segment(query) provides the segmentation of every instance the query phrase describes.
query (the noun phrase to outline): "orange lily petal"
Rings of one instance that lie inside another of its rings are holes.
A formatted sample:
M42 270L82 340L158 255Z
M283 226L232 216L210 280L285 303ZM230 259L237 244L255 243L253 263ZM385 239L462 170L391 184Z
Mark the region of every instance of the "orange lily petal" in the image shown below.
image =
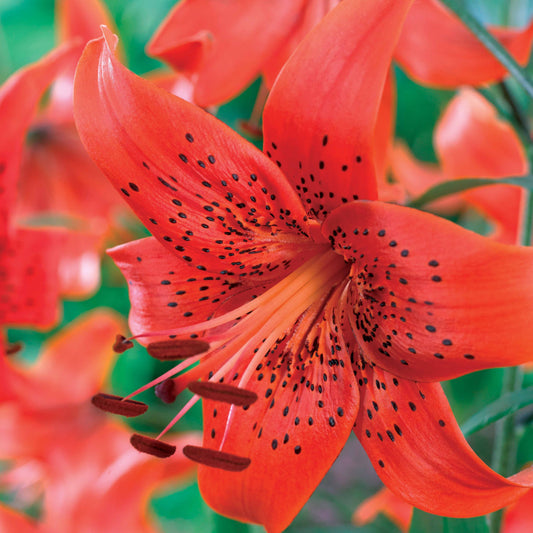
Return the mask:
M480 95L472 90L463 88L452 100L440 120L435 132L435 146L445 173L454 177L494 177L519 176L527 173L528 169L527 157L519 137L509 124L498 118L495 108ZM501 242L516 243L519 231L519 215L524 192L520 187L498 185L465 192L463 197L497 224L497 231L491 237Z
M287 241L300 250L308 242L306 217L298 198L278 168L258 150L212 116L131 73L115 59L105 39L88 44L78 68L76 90L76 121L82 139L91 155L158 240L181 262L189 264L192 276L204 272L242 277L257 275L258 265L268 266L273 235L284 243L281 249L287 249ZM105 136L109 143L104 147L100 141ZM293 268L292 264L280 265L282 269ZM107 31L106 40L113 40Z
M390 157L391 170L399 185L403 187L410 198L415 198L421 195L429 189L434 186L445 181L449 178L438 165L417 160L406 145L401 142L397 142L392 149ZM433 202L427 206L431 211L443 214L452 214L464 208L464 201L460 195L451 195Z
M399 496L424 511L440 515L463 518L482 515L504 506L527 492L527 487L533 486L533 469L528 469L507 479L494 472L475 454L462 435L440 385L433 383L420 383L396 378L379 368L364 364L356 373L360 380L361 407L354 429L382 481Z
M76 61L80 50L78 44L70 44L59 47L45 56L39 61L20 70L10 77L0 89L0 117L2 125L0 132L0 178L1 182L0 193L0 235L4 234L6 224L15 203L16 190L22 151L26 133L36 112L38 103L44 92L60 71Z
M374 495L364 500L358 507L354 513L352 519L353 523L359 526L365 525L373 521L379 513L383 513L388 518L397 525L400 530L406 533L409 529L413 511L413 507L404 500L385 487Z
M20 402L29 406L33 403L35 407L43 408L87 402L102 386L115 356L112 347L116 334L125 328L122 320L114 311L97 309L80 317L51 338L44 346L38 361L29 367L22 367L12 359L8 360L10 380L20 398Z
M462 85L478 85L499 80L508 74L506 70L458 18L437 0L416 0L406 19L395 53L395 58L411 77L420 83L443 88L453 88ZM506 28L492 28L491 32L518 62L524 65L527 63L533 41L533 21L525 29Z
M59 267L60 291L63 297L74 298L85 298L97 291L100 284L100 252L103 246L103 231L98 232L82 231L68 231L61 251Z
M20 217L28 218L42 214L67 217L80 222L95 232L102 231L115 213L125 210L124 203L115 193L109 183L88 155L80 140L73 123L58 124L40 120L30 131L30 139L25 148L21 166L17 212ZM47 194L43 195L41 190L46 190Z
M336 294L325 306L324 312L320 303L306 314L273 349L269 351L254 370L245 388L257 394L258 400L249 406L239 407L204 400L204 447L251 459L250 465L239 473L200 465L199 470L199 485L203 496L214 509L234 518L263 524L269 533L279 532L286 528L307 500L340 452L350 433L358 407L358 398L352 372L343 371L350 366L350 356L341 338L331 334ZM225 381L232 383L233 374L240 376L245 368L234 368ZM293 351L300 348L297 356Z
M156 70L144 75L144 78L149 80L169 92L187 101L194 103L194 85L190 78L184 74L180 73L174 73L160 70Z
M246 279L238 279L230 275L195 275L189 267L152 237L119 246L108 252L122 272L128 282L132 307L129 319L131 331L135 334L173 329L178 325L195 324L235 308L262 293L287 274L286 270L274 269L275 277L262 276ZM290 251L279 248L283 254L278 261L288 260L295 265L310 258L315 251L313 246L306 249L295 248ZM269 247L269 261L274 265L278 263L274 247Z
M49 475L47 491L45 495L43 523L46 531L116 531L132 533L156 532L154 521L148 511L149 498L157 488L181 481L194 472L194 464L178 453L166 462L145 454L140 454L129 445L130 430L125 426L109 422L100 426L84 441L72 441L63 451L63 459L59 461L53 458L49 462ZM194 434L184 434L173 438L169 441L181 448L186 444L196 444L200 437Z
M107 8L101 0L56 0L56 9L57 31L59 42L70 42L75 40L84 45L90 40L100 36L100 28L102 24L114 29L114 25ZM73 81L76 63L73 63L68 70L63 71L55 81L51 89L49 101L45 113L50 120L56 123L64 122L71 123L72 117ZM83 51L80 47L79 54Z
M181 72L195 75L195 101L202 107L219 104L237 95L259 75L263 64L275 53L298 20L304 1L300 0L288 2L284 0L274 0L267 2L260 0L239 0L221 3L216 0L187 0L175 5L148 45L148 53L165 61Z
M58 303L60 290L59 273L59 260L66 236L64 231L57 229L18 228L14 230L8 241L0 242L0 308L1 324L20 325L31 325L42 328L47 328L53 325L59 317Z
M378 188L382 188L388 185L387 180L387 172L390 159L390 151L394 137L396 101L396 89L394 75L394 71L389 69L385 84L376 122L374 143L375 147L375 165Z
M533 522L533 491L530 491L515 504L507 509L504 516L502 528L502 533L522 533L527 532Z
M426 381L444 380L484 368L517 365L531 360L529 325L533 319L531 302L533 298L533 249L500 244L431 214L392 204L359 201L340 207L329 216L323 227L324 235L329 235L336 249L348 260L353 262L352 272L353 280L347 300L351 323L365 358L399 376ZM506 349L502 350L498 340L503 331L506 336Z
M403 0L394 2L343 2L328 14L300 45L284 68L272 90L264 110L264 150L283 170L287 178L298 191L307 208L318 218L322 218L340 203L359 198L374 199L378 195L375 175L374 130L394 46L403 20L411 2ZM328 74L317 83L317 64Z
M58 0L56 3L56 14L59 37L60 42L66 42L76 38L81 38L84 44L88 41L99 37L101 33L100 26L105 25L111 28L114 27L112 20L106 5L99 0Z
M261 70L264 77L266 86L270 88L274 85L275 80L282 68L301 41L314 26L332 9L338 4L339 0L306 0L301 7L297 20L280 42L280 46L268 60L265 64L261 65Z
M1 374L5 397L0 405L0 430L2 434L0 445L0 455L4 458L35 458L45 462L61 453L57 448L71 444L74 449L103 421L102 414L89 403L90 398L100 389L108 374L114 354L112 346L116 333L124 328L123 321L114 312L107 310L95 310L65 327L62 331L51 338L37 362L29 366L22 365L13 358L1 360Z

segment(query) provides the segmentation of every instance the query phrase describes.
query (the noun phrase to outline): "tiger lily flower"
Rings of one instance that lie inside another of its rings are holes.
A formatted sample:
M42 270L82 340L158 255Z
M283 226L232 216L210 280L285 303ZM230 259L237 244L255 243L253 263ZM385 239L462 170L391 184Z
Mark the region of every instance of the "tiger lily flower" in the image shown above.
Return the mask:
M375 494L364 500L356 509L352 517L352 522L358 526L363 526L375 520L378 514L382 513L403 532L407 533L409 529L412 517L413 507L404 500L385 487L384 487Z
M267 87L271 88L280 70L301 40L340 0L275 0L268 2L260 0L232 0L222 4L216 0L186 0L176 4L154 35L147 48L148 53L162 60L178 71L189 77L194 86L194 102L203 107L220 104L236 96L258 76L263 75ZM505 76L505 70L460 21L437 0L417 0L409 11L394 57L404 69L420 83L443 87L456 87L467 84L476 85L499 80ZM493 28L492 33L521 64L527 63L533 40L533 22L523 29Z
M48 341L35 364L25 366L14 356L0 355L0 428L2 435L0 446L0 460L9 460L14 466L15 476L8 471L0 476L0 481L18 493L16 470L29 469L35 473L33 483L40 491L31 489L44 499L42 517L35 523L36 531L43 533L62 531L127 531L133 533L146 533L156 531L147 512L148 496L161 485L182 479L193 471L191 462L182 457L173 462L162 462L151 456L137 453L129 444L130 430L126 425L107 419L89 403L90 398L103 386L114 357L112 345L117 329L122 327L122 321L113 311L97 310L78 319ZM193 434L173 436L172 444L182 446L198 438ZM12 525L23 519L8 512L3 518L0 511L0 520L13 520Z
M79 45L67 44L55 50L42 60L14 74L0 89L0 114L3 126L0 134L0 325L33 325L39 327L50 327L59 317L58 303L61 290L59 273L61 252L72 249L76 245L76 239L71 240L67 232L52 228L30 226L17 219L13 207L16 203L19 168L21 163L24 137L40 95L40 87L46 87L56 75L79 55Z
M149 498L159 490L183 483L195 472L192 463L182 456L174 461L161 461L154 457L136 452L129 444L129 431L126 425L108 421L101 424L86 436L59 442L54 454L50 455L43 467L41 483L43 492L42 512L38 520L31 521L25 516L0 506L0 526L3 531L20 531L26 533L50 533L74 531L82 533L91 533L97 531L116 531L132 533L156 533L159 529L148 508ZM192 434L184 434L173 437L172 442L179 447L198 438Z
M85 43L99 33L99 23L111 23L99 0L62 0L57 3L57 13L62 44L37 62L22 69L11 76L0 89L0 120L3 126L0 136L0 178L2 185L0 192L0 218L7 224L25 227L44 226L51 221L65 229L62 250L45 245L44 240L39 247L43 256L57 254L56 267L59 271L59 294L72 297L81 297L96 291L100 280L100 257L103 243L115 215L126 210L126 206L112 194L109 184L88 156L80 141L73 122L72 95L74 70ZM48 87L51 93L44 108L38 109ZM13 231L6 226L0 232L0 239ZM15 323L28 323L32 320L16 317Z
M381 490L361 503L353 514L353 523L359 526L363 526L373 521L379 513L383 514L396 525L402 532L407 533L411 523L413 511L413 507L404 500L386 488L382 488ZM532 506L533 502L533 491L529 491L522 498L505 510L501 529L501 533L524 533L530 528L533 518Z
M505 69L462 22L438 0L417 0L407 17L395 51L395 58L403 69L418 83L440 88L455 88L465 85L476 86L501 80L507 73ZM521 65L525 66L528 62L533 42L533 19L522 28L490 27L489 31Z
M107 30L102 38L89 43L78 66L75 88L75 116L80 135L90 154L154 235L109 251L129 282L131 304L130 327L155 358L186 360L156 381L158 395L169 402L187 386L194 394L188 405L203 397L204 446L186 446L183 453L200 464L198 476L203 497L218 512L242 520L263 524L269 532L281 531L292 521L340 452L353 429L385 484L412 504L431 512L455 517L488 513L523 495L533 482L531 469L506 480L480 461L463 437L438 382L483 368L518 364L531 359L529 325L533 316L533 250L496 243L430 214L378 201L374 164L374 127L392 54L411 0L344 0L302 42L277 79L264 110L264 154L212 116L129 72L112 53L117 39ZM135 435L132 443L144 452L171 455L174 449L160 440ZM104 395L94 400L110 412L132 409L128 399L110 399ZM496 341L505 331L507 348Z
M49 461L44 495L43 514L40 526L40 533L54 533L58 531L78 531L82 533L91 533L95 531L122 531L130 533L153 533L160 531L148 507L150 497L159 490L181 484L194 474L194 465L181 454L172 461L162 461L155 457L139 453L131 447L129 440L129 428L123 424L110 421L99 426L85 439L77 439L69 444L68 453L61 454L59 449ZM199 440L197 435L189 433L172 436L171 443L178 447Z
M97 310L83 316L55 335L44 345L37 362L29 366L22 364L18 358L2 354L0 380L0 421L3 438L0 443L0 458L38 458L52 450L59 439L64 439L73 429L73 420L78 420L80 432L90 432L95 426L103 421L100 413L87 407L88 400L104 383L114 357L111 346L117 328L121 327L122 321L116 314L106 310ZM86 353L80 351L79 346L84 346Z
M402 144L392 149L391 162L392 170L399 184L403 186L411 197L416 197L432 186L451 179L484 177L489 178L526 175L529 167L523 145L511 125L498 117L496 109L479 94L471 89L464 88L459 91L450 102L437 124L434 135L434 144L440 165L433 165L417 161ZM516 243L520 233L520 222L519 217L524 196L524 190L517 186L495 185L475 189L439 200L430 206L435 209L446 210L463 208L468 205L472 206L494 223L495 228L489 237L504 243Z

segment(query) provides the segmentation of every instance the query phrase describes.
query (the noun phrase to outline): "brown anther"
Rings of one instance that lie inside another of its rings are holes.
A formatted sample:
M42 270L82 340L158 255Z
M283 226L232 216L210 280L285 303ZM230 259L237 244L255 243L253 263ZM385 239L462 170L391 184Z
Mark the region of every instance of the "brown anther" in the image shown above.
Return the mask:
M5 351L6 351L6 355L10 356L15 354L19 352L23 349L23 343L21 342L13 342L15 343L8 344Z
M183 448L184 455L193 461L208 466L221 469L223 470L236 472L244 470L250 465L251 461L249 458L239 456L224 452L191 445L188 445Z
M166 443L162 441L138 434L133 434L130 438L130 442L133 447L139 451L145 453L161 458L166 458L172 456L176 450L176 446Z
M115 353L122 353L131 348L134 346L132 341L131 340L127 340L126 337L120 334L118 334L117 333L115 342L113 345L113 349Z
M122 397L103 393L98 393L92 397L91 401L93 405L102 410L111 413L129 417L139 416L147 411L148 407L145 403L128 399L123 399Z
M208 342L201 340L187 339L189 340L180 340L158 341L148 344L147 349L148 353L153 357L160 360L172 360L183 359L191 357L207 351L210 346Z
M236 405L243 406L250 405L255 402L258 398L256 393L252 391L236 387L228 384L205 381L196 381L190 383L188 386L189 390L205 399L220 401Z
M169 378L155 386L155 395L165 403L170 404L174 402L177 396L175 389L175 385L173 379Z

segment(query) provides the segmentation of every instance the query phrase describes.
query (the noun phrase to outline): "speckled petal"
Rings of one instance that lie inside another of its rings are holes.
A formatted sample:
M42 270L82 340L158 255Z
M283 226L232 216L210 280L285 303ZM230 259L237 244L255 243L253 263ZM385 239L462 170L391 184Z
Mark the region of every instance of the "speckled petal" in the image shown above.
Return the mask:
M431 214L392 204L359 201L339 208L326 220L323 230L330 238L336 250L351 262L351 285L345 301L346 308L351 310L349 318L365 358L397 375L412 379L432 381L447 379L484 368L517 365L531 360L531 323L533 319L533 249L500 244ZM505 336L505 346L500 342Z
M31 325L42 328L51 327L59 318L59 298L60 290L59 267L60 255L65 246L66 232L56 229L14 228L8 241L0 242L0 323L14 325Z
M115 40L106 30L106 38L90 42L78 66L75 96L76 120L82 139L91 155L154 235L185 264L190 264L191 271L225 272L238 278L255 275L257 270L266 271L272 241L276 241L286 247L303 247L308 241L305 214L298 198L279 169L254 147L212 116L131 73L116 60L110 47ZM240 257L253 257L249 261Z
M241 386L256 393L259 399L250 406L240 407L204 400L204 447L251 459L250 465L241 472L231 472L222 469L199 466L199 478L200 490L208 503L218 512L239 519L263 524L270 533L279 532L286 528L307 500L329 468L346 442L354 422L358 407L357 387L351 369L350 352L339 331L334 311L338 296L335 292L323 311L320 302L300 317L296 323L255 366L249 380ZM238 385L244 368L236 367L226 377L225 382Z
M266 154L279 165L298 192L305 206L312 215L321 219L335 207L355 198L376 199L376 193L374 130L392 54L403 20L410 5L410 0L374 2L363 0L341 3L303 40L278 77L265 107L263 122Z
M427 512L445 516L464 518L486 514L501 508L524 495L533 484L533 469L529 468L507 479L492 471L474 452L463 437L440 385L435 383L419 383L394 377L388 373L370 365L359 365L356 378L360 383L361 406L354 430L383 482L394 492L410 503Z
M289 261L290 268L275 268L271 276L258 276L243 278L220 273L214 276L200 271L191 269L152 237L119 246L108 252L117 264L128 281L132 309L129 320L132 332L136 334L144 332L161 331L204 321L215 315L220 315L243 304L261 294L294 269ZM295 262L295 266L312 255L313 247L307 250L283 250L283 257L288 260L299 254ZM274 248L270 254L271 260L275 263L276 252Z

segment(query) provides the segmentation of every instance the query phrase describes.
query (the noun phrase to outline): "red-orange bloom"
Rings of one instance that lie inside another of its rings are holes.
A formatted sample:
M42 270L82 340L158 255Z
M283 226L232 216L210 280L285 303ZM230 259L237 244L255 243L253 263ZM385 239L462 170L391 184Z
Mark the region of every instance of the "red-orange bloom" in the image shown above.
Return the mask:
M398 146L393 150L391 159L393 172L398 180L412 196L417 196L433 185L450 179L483 177L488 178L498 178L525 175L528 170L527 158L519 137L510 125L498 117L495 108L479 94L470 89L464 88L450 102L435 128L434 143L440 163L439 167L416 161L404 146ZM490 237L504 243L516 243L519 237L521 224L520 218L521 206L524 199L524 189L517 186L497 185L475 189L437 201L431 206L438 210L463 207L467 204L472 205L496 225Z
M43 256L43 261L32 261L37 265L55 260L55 266L47 278L56 278L59 292L71 296L81 296L96 290L100 277L99 259L105 232L114 215L126 206L112 194L108 184L83 148L75 128L72 111L72 96L74 71L85 42L97 35L100 23L110 23L99 1L62 0L57 3L60 32L64 44L37 62L15 73L0 89L0 121L3 126L0 135L0 218L13 224L37 225L58 224L70 231L64 231L61 247L52 242L58 231L52 231L50 238L42 229L33 239L44 238L39 246L33 250L33 254ZM31 318L24 318L19 310L8 322L50 325L57 316L57 309L48 311L45 303L40 315L48 317L37 322ZM19 231L19 237L9 238L5 245L17 253L16 265L22 273L31 260L20 253L20 241L23 237ZM39 110L39 105L48 87L52 89L45 106ZM14 283L7 278L18 277L9 271L4 277L8 286ZM27 292L36 290L28 285ZM0 229L0 239L6 234ZM2 252L2 263L6 256Z
M516 364L529 360L533 250L499 244L430 214L378 201L374 165L374 126L395 43L411 1L345 0L303 41L280 74L265 106L263 154L215 118L130 73L112 54L116 40L109 32L87 46L76 75L75 114L81 137L93 157L155 236L121 246L110 252L128 280L133 309L129 324L138 337L158 339L147 347L155 358L187 358L158 381L157 393L169 402L186 386L204 400L204 447L185 447L185 453L200 463L199 485L208 503L223 514L265 525L270 532L285 528L312 493L354 429L383 481L410 502L433 513L455 516L485 514L521 496L533 479L531 470L505 480L480 461L462 436L438 381L488 367ZM135 438L135 444L148 452L162 443ZM505 351L497 341L503 331L507 335ZM187 373L167 379L191 366Z
M396 48L395 58L406 71L418 82L442 88L452 88L464 85L477 85L501 80L507 73L505 67L495 58L463 23L438 0L416 0L406 20ZM527 64L533 42L533 20L525 28L490 28L491 33L520 64Z
M80 53L71 44L59 48L40 61L15 73L0 89L0 116L3 120L0 135L0 325L9 324L48 327L58 319L58 300L61 290L59 274L59 263L60 253L69 249L69 236L66 232L48 228L25 227L16 220L13 207L16 201L16 192L25 134L41 92L61 70Z
M260 74L264 76L267 86L271 87L280 70L304 36L337 4L339 0L233 0L222 3L217 0L184 0L175 6L155 34L148 46L148 52L189 77L194 84L194 101L203 107L219 104L237 95ZM498 80L505 76L505 69L479 42L464 25L437 0L417 0L410 9L394 57L409 74L422 83L445 87L455 87L466 84L480 84ZM526 64L533 41L533 23L523 30L496 28L491 31L518 61Z
M22 473L27 484L27 472L32 471L33 493L44 496L43 511L38 522L33 523L16 514L0 509L0 524L6 524L2 531L12 531L19 522L30 530L45 533L65 532L124 531L130 533L145 533L154 531L147 509L148 496L161 484L178 478L192 471L190 462L179 456L175 460L162 462L148 455L140 455L130 447L128 426L107 420L88 401L104 383L114 356L111 346L117 330L123 323L113 312L99 309L79 319L54 336L45 346L36 363L28 366L2 352L0 362L0 459L12 461L13 470L3 473L0 482L18 491ZM172 444L182 446L197 438L191 434L173 438Z
M396 495L386 488L383 488L374 495L364 501L356 510L353 515L353 522L360 526L365 525L373 521L379 513L383 513L388 518L397 525L400 530L407 533L409 529L413 512L413 507L404 500ZM501 532L504 533L526 533L530 529L533 522L533 491L529 490L522 498L505 510Z

